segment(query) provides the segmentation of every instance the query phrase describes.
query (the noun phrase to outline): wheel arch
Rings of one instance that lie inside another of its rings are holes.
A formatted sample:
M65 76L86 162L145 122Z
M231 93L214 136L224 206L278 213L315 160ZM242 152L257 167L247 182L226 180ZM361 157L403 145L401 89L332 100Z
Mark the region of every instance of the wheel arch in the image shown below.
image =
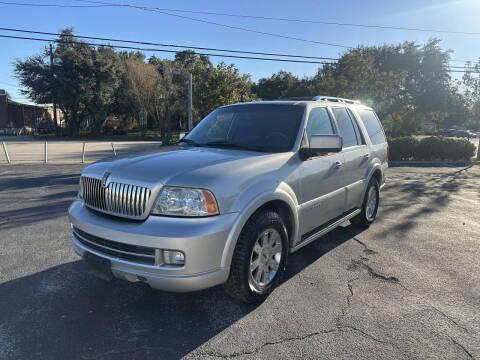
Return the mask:
M293 243L298 234L299 225L298 212L298 203L295 195L293 191L286 183L287 188L282 188L282 186L278 186L275 192L265 193L258 197L249 204L241 211L241 215L233 226L223 252L221 264L222 267L229 267L238 238L247 221L256 213L266 209L270 209L278 212L285 224L289 238L289 247Z

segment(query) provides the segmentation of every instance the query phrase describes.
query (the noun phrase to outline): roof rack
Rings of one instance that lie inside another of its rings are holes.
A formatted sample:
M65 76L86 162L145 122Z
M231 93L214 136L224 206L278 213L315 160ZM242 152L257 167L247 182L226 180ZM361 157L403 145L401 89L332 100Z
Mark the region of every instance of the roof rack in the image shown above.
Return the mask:
M303 101L307 100L310 101L312 100L311 96L300 96L296 97L290 97L277 99L277 100L282 101Z
M353 104L360 104L362 103L358 100L354 100L336 97L324 96L319 95L321 96L316 96L311 99L314 101L327 101L344 103Z

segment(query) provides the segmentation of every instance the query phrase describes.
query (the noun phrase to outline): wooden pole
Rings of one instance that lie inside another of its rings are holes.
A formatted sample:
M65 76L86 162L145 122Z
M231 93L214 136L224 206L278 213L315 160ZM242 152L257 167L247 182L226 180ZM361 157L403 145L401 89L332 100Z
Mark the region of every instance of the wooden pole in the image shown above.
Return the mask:
M54 127L56 135L57 136L59 135L58 132L57 118L56 97L56 89L54 84L54 80L53 59L53 52L52 43L50 43L50 68L51 82L53 89L51 89L52 93L53 107L53 115Z

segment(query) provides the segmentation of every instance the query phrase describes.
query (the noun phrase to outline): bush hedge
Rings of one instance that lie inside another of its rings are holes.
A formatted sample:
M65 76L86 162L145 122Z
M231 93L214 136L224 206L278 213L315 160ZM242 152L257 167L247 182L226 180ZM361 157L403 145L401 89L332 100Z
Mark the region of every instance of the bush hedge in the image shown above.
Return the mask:
M412 136L388 139L390 160L469 160L475 155L475 147L468 139L454 139L434 136L418 139Z

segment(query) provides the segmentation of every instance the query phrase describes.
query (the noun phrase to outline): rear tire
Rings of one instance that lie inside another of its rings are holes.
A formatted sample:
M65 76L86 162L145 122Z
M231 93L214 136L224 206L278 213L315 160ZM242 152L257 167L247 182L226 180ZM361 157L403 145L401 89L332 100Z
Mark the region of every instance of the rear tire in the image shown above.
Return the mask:
M286 267L288 252L288 234L283 220L279 214L270 210L261 210L253 215L247 222L242 230L237 242L232 259L229 276L224 286L225 291L235 299L248 303L263 301L281 281Z
M367 188L362 206L361 212L350 220L351 223L359 227L368 228L375 220L378 209L379 201L379 185L378 180L374 177L372 177L369 183Z

